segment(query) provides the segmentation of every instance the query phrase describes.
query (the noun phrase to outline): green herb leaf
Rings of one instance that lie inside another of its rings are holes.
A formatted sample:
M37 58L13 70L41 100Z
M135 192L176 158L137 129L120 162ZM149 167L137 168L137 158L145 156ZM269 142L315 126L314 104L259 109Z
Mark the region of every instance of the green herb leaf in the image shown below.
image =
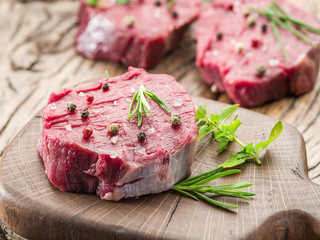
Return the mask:
M143 111L149 118L150 116L148 112L151 108L145 96L147 96L148 99L153 100L162 108L168 113L171 114L171 112L168 106L157 96L153 93L145 89L143 85L141 85L137 92L134 95L130 104L128 116L128 119L132 118L137 112L138 127L140 127L142 123ZM137 101L137 104L135 109L132 113L132 108L135 101Z
M122 5L127 4L131 1L129 0L116 0L116 4Z
M168 2L166 6L166 7L168 11L171 10L175 3L175 0L168 0Z
M89 0L84 3L87 5L92 6L96 6L98 0Z
M200 119L202 119L206 118L207 110L207 104L201 106L199 106L196 113L196 119L197 123Z
M206 135L210 133L211 131L212 133L212 129L207 125L204 125L200 127L199 130L199 135L197 139L197 141L204 137Z
M258 143L255 147L257 152L258 150L259 152L259 153L264 149L277 138L279 137L283 130L283 125L282 121L278 121L273 128L270 134L269 139L263 142Z
M108 78L109 78L109 74L108 70L105 70L105 77Z
M238 108L240 106L237 104L233 105L231 105L226 107L221 110L220 115L220 122L222 123L229 119L234 113Z

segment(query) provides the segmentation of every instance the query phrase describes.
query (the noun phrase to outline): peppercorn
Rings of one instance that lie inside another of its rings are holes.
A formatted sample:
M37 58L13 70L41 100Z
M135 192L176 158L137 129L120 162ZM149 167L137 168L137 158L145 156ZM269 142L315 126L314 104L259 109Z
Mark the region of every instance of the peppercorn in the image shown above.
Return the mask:
M267 30L267 25L265 24L263 24L261 28L261 29L264 34Z
M124 20L125 24L129 27L133 27L133 26L135 22L135 18L132 16L126 16Z
M162 5L161 0L160 2L159 0L155 2L156 7L157 6L161 6Z
M94 98L92 95L87 95L86 97L86 101L89 103L93 102Z
M173 18L177 18L178 17L178 13L176 11L172 11L171 14Z
M247 20L247 24L251 27L255 26L256 22L256 18L254 16L250 15L251 16L248 16Z
M221 40L223 37L223 36L222 32L218 32L216 36L217 40Z
M266 69L263 65L259 65L256 69L256 71L257 75L261 76L265 74L266 70Z
M146 137L146 134L143 132L139 132L141 133L138 133L137 137L139 141L145 141Z
M89 111L85 109L84 109L80 111L80 114L81 118L88 118L89 114Z
M181 116L179 115L172 115L170 121L173 126L176 126L180 124L181 120Z
M244 17L248 17L250 14L250 10L247 10L243 13Z
M71 102L68 102L67 105L67 110L70 112L74 112L76 110L77 106L76 107L75 103Z
M105 90L109 90L109 86L108 83L105 83L102 85L102 89Z
M110 133L115 134L117 134L119 131L119 124L118 123L114 123L110 125L109 129Z
M88 138L92 135L93 131L91 128L84 128L82 132L83 133L83 137L87 139Z

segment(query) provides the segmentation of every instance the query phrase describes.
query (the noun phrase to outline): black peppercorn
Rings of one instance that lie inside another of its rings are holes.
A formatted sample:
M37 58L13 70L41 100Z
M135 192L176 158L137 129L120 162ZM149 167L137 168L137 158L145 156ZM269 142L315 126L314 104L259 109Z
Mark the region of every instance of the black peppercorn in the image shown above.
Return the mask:
M103 91L104 90L108 90L109 88L109 87L108 83L104 83L102 86Z
M159 0L155 2L156 7L157 6L161 6L162 5L161 0L160 2Z
M173 18L177 18L178 17L178 13L176 11L172 11L171 14Z
M267 30L267 25L265 24L263 24L261 28L263 33L265 33Z
M218 32L216 36L217 40L221 40L223 37L223 36L222 32Z
M85 109L84 109L80 111L80 114L81 118L88 118L89 114L89 111Z
M110 125L109 129L110 133L115 134L117 134L119 131L119 124L118 123L114 123Z
M76 110L77 106L72 102L68 102L67 105L67 110L70 112L72 112Z
M179 115L172 115L170 121L173 126L176 126L180 124L181 120L181 116Z
M145 141L146 137L146 134L143 132L139 132L141 133L138 133L137 137L139 141Z

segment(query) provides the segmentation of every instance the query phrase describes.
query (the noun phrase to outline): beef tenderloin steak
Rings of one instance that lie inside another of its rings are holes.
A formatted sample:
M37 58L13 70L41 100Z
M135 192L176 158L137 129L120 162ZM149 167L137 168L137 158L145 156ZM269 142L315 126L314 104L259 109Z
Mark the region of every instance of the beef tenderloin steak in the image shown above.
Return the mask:
M249 26L248 19L244 13L249 9L253 7L263 10L273 1L269 0L216 0L213 5L206 9L200 14L196 29L197 50L196 63L205 82L216 85L220 91L226 92L233 101L247 107L255 106L290 95L296 96L311 90L315 84L319 70L320 52L320 36L307 32L316 44L316 48L309 45L298 38L286 29L282 27L278 27L281 38L290 61L286 60L272 30L270 23L264 16L252 15L256 18L254 26ZM320 21L311 15L299 9L286 1L279 0L278 3L293 17L318 28L320 27ZM267 71L262 75L257 74L257 69L260 65Z
M46 174L51 182L57 187L65 191L95 193L103 199L116 201L122 198L139 196L145 194L162 192L166 190L189 174L191 162L194 156L194 147L198 133L195 121L195 108L185 88L175 81L173 77L163 74L149 74L143 70L129 67L129 72L117 77L107 78L96 82L84 84L77 87L64 89L56 93L52 93L46 106L43 111L43 128L38 144L38 150L44 162ZM181 116L180 124L175 126L170 123L171 115L164 111L155 101L148 100L151 107L149 119L145 114L142 120L142 125L138 127L136 114L128 121L128 111L132 97L141 85L162 99L170 109L172 114ZM114 134L109 131L112 123L119 127L118 133Z
M76 48L79 53L91 59L101 59L116 62L121 62L127 65L145 68L149 68L155 66L160 60L165 53L177 46L188 27L196 18L200 12L201 0L176 0L173 6L168 10L167 8L169 4L167 0L132 0L127 4L117 4L115 0L104 1L103 6L99 7L86 5L87 0L81 0L81 4L79 12L79 28L76 37Z

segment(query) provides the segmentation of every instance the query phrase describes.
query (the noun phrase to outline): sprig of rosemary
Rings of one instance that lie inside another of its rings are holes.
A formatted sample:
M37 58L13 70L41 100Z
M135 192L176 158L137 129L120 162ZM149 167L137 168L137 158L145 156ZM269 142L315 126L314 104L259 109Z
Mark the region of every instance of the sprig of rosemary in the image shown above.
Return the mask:
M238 208L238 206L223 203L215 200L204 194L227 196L242 198L250 201L250 196L254 196L256 194L239 190L250 186L253 184L246 182L238 182L215 186L207 185L207 183L216 179L229 175L241 172L242 171L236 169L221 171L241 164L250 159L255 159L258 164L262 164L258 157L259 154L280 135L283 129L283 125L281 121L278 121L273 128L268 139L255 145L252 143L245 145L237 138L236 131L241 124L241 121L235 117L233 121L226 123L226 122L234 113L238 109L239 105L232 105L222 109L219 115L211 114L209 119L207 115L207 105L199 106L196 115L196 120L199 127L199 135L198 140L210 133L213 133L214 139L220 144L216 152L222 152L227 147L229 142L236 141L241 147L241 151L234 154L216 169L204 173L182 181L170 188L195 200L199 200L199 198L217 206L225 208Z
M171 10L175 3L175 0L168 0L166 7L166 8L168 11Z
M253 143L245 144L237 137L236 131L242 123L238 118L237 120L238 115L237 114L233 121L226 123L226 122L234 113L238 109L239 105L231 105L226 107L222 109L219 115L211 114L209 119L207 116L207 105L202 105L204 106L199 106L196 115L196 121L198 122L199 130L199 135L198 140L210 133L213 133L215 142L216 140L219 144L219 148L218 146L217 152L221 152L228 146L229 142L235 142L239 144L241 148L241 151L232 156L230 161L225 163L230 167L229 165L234 162L244 162L250 159L254 159L258 165L262 164L258 156L260 153L280 135L283 129L282 121L278 121L274 126L271 132L269 137L266 141L253 145ZM237 163L237 165L241 163Z
M142 84L139 89L135 94L132 99L129 109L128 119L132 118L137 112L138 123L138 127L140 127L142 122L143 111L149 118L150 116L147 110L151 109L146 97L150 100L152 99L153 100L162 108L168 113L171 114L171 112L168 106L156 95L150 91L146 89ZM136 107L134 111L132 113L132 108L135 101L137 101Z
M256 8L250 8L250 10L259 14L265 17L270 21L271 27L276 38L278 42L282 52L286 60L289 61L288 55L285 49L279 33L278 26L280 26L286 29L301 40L315 48L316 44L312 42L313 41L309 38L308 31L313 32L320 35L320 29L316 28L293 18L287 13L285 11L275 0L264 11Z
M248 200L250 200L249 196L254 196L256 193L246 192L238 189L249 187L253 184L246 182L237 182L229 184L215 186L207 185L205 184L211 181L225 176L241 172L242 171L234 169L220 172L225 168L221 166L211 171L193 177L182 181L170 188L181 193L195 200L199 200L200 198L212 204L225 208L239 208L235 205L226 204L219 201L213 199L205 195L205 193L213 194L222 196L226 196L242 198Z
M100 8L101 7L102 7L107 0L89 0L85 2L85 4L91 6ZM116 4L120 5L124 5L129 3L131 1L129 0L116 0Z

